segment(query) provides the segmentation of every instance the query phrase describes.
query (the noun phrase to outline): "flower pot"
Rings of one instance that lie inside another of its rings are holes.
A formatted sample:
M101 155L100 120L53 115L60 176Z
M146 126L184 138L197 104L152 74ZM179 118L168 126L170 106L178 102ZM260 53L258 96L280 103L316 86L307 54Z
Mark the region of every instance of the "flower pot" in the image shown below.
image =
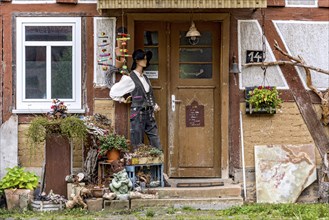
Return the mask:
M115 160L119 160L120 158L120 151L116 149L112 148L114 149L112 149L108 151L107 152L108 163L109 161L110 163L114 161Z
M25 209L31 201L33 196L33 190L25 189L4 189L6 198L7 208L9 210L16 208L21 209Z
M271 106L267 107L261 108L256 111L255 108L253 108L251 104L247 105L246 103L246 113L249 114L266 114L271 115L276 114L276 108L270 107Z

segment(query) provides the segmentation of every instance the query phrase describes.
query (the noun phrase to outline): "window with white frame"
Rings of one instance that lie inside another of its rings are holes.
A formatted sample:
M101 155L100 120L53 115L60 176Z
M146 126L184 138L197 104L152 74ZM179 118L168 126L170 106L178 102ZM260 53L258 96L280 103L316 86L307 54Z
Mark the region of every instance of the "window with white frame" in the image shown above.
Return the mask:
M286 6L289 7L317 7L318 3L318 0L286 0Z
M33 113L46 112L50 110L51 100L57 98L65 102L70 112L82 112L81 93L81 18L71 17L18 17L16 21L17 26L16 59L17 65L16 74L17 78L16 99L16 113Z

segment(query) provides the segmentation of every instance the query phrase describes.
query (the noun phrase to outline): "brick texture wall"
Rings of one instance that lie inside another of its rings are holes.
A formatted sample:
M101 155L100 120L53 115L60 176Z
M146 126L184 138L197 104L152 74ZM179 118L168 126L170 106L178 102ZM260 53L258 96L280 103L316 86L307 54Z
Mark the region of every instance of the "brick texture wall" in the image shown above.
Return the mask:
M283 104L281 110L274 115L273 116L263 115L258 116L254 115L249 115L243 114L244 145L245 151L245 161L246 167L254 167L254 146L257 145L284 144L314 144L313 140L306 126L297 106L294 102L287 102ZM321 163L319 154L316 148L316 156L317 164ZM240 107L243 113L245 111L245 104L241 103Z
M96 99L94 102L94 113L99 113L106 116L108 118L112 120L112 126L116 125L115 124L114 115L115 115L114 110L115 110L114 106L114 102L113 100L103 99Z

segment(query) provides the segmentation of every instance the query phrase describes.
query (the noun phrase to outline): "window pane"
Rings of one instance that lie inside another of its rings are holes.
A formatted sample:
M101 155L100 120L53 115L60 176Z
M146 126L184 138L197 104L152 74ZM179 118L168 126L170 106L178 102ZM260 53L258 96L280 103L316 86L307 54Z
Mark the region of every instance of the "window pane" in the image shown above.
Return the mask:
M200 32L201 36L200 35L199 41L197 45L211 45L212 43L212 33L210 32ZM180 34L180 45L190 45L189 41L187 37L185 37L187 32L188 31L181 31Z
M212 48L180 48L180 62L212 62Z
M145 69L148 71L158 71L158 65L155 65L151 64L150 66Z
M65 98L73 98L72 91L72 47L68 46L52 46L51 49L51 99L58 98L60 99Z
M158 58L158 48L150 48L146 47L144 48L145 52L150 51L152 52L152 58L150 62L151 63L158 63L159 59Z
M144 45L158 45L158 32L156 31L144 31Z
M212 78L212 65L210 64L180 64L180 78L187 79L197 79Z
M25 49L25 99L46 99L46 47L36 46L27 46Z
M28 41L72 41L72 26L26 26L25 29L25 40Z

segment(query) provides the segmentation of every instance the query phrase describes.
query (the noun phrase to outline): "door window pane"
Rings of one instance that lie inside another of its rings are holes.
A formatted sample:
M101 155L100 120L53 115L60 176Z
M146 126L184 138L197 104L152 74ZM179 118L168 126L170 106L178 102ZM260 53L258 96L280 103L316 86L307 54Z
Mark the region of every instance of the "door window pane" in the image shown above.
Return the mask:
M199 41L197 45L211 45L212 43L212 33L210 32L200 32L201 36L200 35ZM180 45L190 45L189 41L187 37L185 37L187 32L188 31L180 31Z
M212 48L180 48L180 62L212 62Z
M51 49L51 97L52 99L57 98L72 98L72 47L68 46L53 46Z
M147 47L145 46L144 48L145 52L150 51L152 52L152 56L151 63L157 63L159 62L158 55L158 48L156 47L152 47L154 48Z
M153 45L154 46L158 45L158 32L156 31L144 31L144 45L147 46Z
M72 26L26 26L25 29L25 40L28 41L72 41Z
M205 79L212 78L212 65L210 64L180 64L180 78L185 79Z
M46 97L46 46L27 46L25 49L25 99L45 99Z

